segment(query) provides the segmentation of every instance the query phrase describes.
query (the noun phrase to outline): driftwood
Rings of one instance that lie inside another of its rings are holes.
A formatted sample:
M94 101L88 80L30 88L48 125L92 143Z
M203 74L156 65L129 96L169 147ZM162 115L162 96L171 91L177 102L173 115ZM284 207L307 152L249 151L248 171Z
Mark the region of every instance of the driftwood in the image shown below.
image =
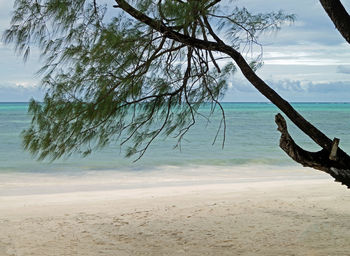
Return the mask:
M277 129L281 132L280 143L281 149L285 151L290 158L306 167L310 167L327 173L331 175L336 180L334 181L340 182L350 188L350 157L343 151L338 147L339 143L339 139L335 138L333 141L333 144L331 150L323 149L317 152L310 152L305 150L298 146L288 132L287 125L285 120L281 114L276 114L275 121L278 127Z

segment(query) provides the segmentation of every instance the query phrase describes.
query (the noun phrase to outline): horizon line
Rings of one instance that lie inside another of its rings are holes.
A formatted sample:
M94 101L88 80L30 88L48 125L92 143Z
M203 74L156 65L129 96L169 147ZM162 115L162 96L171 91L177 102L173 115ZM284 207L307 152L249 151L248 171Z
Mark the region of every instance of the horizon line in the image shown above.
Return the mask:
M312 103L316 104L329 103L335 103L346 104L350 104L350 100L349 102L343 101L291 101L288 103ZM268 101L222 101L218 103L262 103L275 105L272 102ZM7 104L22 103L30 103L30 101L0 101L0 104L9 103ZM202 102L205 103L211 103L209 102ZM44 102L39 102L42 103Z

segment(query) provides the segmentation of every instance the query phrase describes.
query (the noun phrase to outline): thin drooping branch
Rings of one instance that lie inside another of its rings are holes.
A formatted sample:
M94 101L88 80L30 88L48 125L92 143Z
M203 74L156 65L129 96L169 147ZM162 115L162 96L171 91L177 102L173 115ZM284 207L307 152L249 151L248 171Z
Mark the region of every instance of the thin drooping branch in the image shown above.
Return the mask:
M332 142L329 138L304 118L285 100L280 96L257 75L239 52L230 46L225 44L224 42L217 42L207 41L191 37L172 30L160 22L147 16L130 5L124 0L115 0L119 7L136 19L148 25L163 34L164 36L187 45L206 50L222 52L230 56L236 63L248 81L261 93L286 114L291 121L321 147L329 151L331 150Z
M214 39L216 39L216 42L210 41L204 37L204 40L183 34L173 30L162 23L149 17L136 9L123 0L115 0L122 9L138 20L148 25L153 29L161 33L168 38L188 46L203 50L220 52L228 55L233 59L247 80L262 94L287 115L290 120L323 149L318 152L309 152L303 149L296 144L289 134L287 128L285 121L281 115L277 115L276 119L276 123L282 135L280 146L291 158L302 165L314 168L328 173L338 181L350 187L350 172L349 168L350 158L345 152L333 144L332 140L310 123L302 116L285 100L279 95L258 76L240 53L232 47L226 44L217 37L207 20L204 24Z
M337 29L348 43L350 43L350 16L342 4L341 1L337 0L320 0L320 2L324 9L325 10Z

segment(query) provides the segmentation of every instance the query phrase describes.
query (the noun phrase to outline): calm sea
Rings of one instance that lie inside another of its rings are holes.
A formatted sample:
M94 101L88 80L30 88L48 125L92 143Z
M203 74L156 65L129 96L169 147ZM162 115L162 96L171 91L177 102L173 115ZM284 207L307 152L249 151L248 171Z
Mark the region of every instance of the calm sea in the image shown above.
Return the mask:
M134 158L124 158L124 149L117 144L111 145L85 158L74 156L68 159L56 161L52 163L34 161L30 155L22 149L20 133L29 125L30 117L27 113L28 103L0 103L0 173L29 172L47 173L52 172L76 172L96 170L144 170L158 168L162 166L175 166L179 167L198 166L220 166L224 167L257 165L262 166L297 166L294 162L287 157L278 146L279 137L274 120L274 115L279 112L271 103L223 103L226 114L227 130L225 146L222 150L220 138L212 145L221 117L219 113L215 114L211 119L210 123L199 117L196 125L188 134L183 141L181 150L172 148L176 142L173 138L160 138L151 146L142 159L134 163ZM311 122L331 138L336 137L340 138L340 144L343 149L350 152L350 104L342 103L298 103L293 105L299 111ZM316 145L289 123L291 133L299 144L310 150L319 150ZM206 115L209 110L204 107L201 111Z

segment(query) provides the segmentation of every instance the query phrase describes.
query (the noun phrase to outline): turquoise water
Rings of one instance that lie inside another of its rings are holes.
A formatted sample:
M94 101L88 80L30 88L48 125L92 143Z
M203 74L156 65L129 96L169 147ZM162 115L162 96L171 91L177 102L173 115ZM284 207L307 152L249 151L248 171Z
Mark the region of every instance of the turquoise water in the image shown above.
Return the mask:
M176 142L173 138L160 138L151 146L142 159L135 163L133 158L128 159L124 158L124 149L117 144L109 146L85 158L74 156L68 159L56 161L52 163L35 161L29 154L22 149L20 134L22 130L28 126L30 118L27 113L28 104L24 103L0 103L0 172L40 172L44 173L55 172L76 172L90 170L131 170L136 171L157 168L161 166L196 166L200 165L217 166L244 166L249 165L296 166L294 162L288 158L278 146L279 137L274 120L274 115L279 112L271 103L223 103L226 115L227 124L226 143L222 150L220 136L215 145L212 145L221 117L219 113L213 115L209 124L204 118L198 117L197 124L188 134L183 141L181 150L172 148ZM337 137L341 140L340 144L343 149L350 152L350 104L344 103L298 103L293 105L299 111L311 122L330 137ZM310 150L318 150L317 146L289 123L291 133L299 144ZM201 111L205 114L209 110L204 107Z

